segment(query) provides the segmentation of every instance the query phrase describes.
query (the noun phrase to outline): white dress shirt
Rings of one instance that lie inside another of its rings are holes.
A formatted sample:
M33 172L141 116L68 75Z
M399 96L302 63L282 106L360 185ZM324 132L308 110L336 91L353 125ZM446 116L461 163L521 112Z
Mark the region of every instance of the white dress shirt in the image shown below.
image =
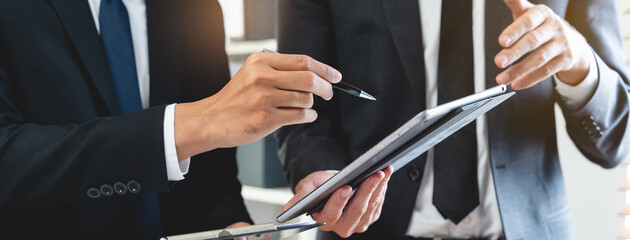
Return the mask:
M478 151L478 181L480 204L469 215L456 225L449 220L445 220L432 203L434 180L434 154L433 149L428 151L426 164L416 202L407 232L407 236L418 237L459 237L463 238L480 237L494 239L504 236L494 185L489 156L487 125L487 120L484 114L476 120L476 124ZM435 21L441 18L441 10L442 0L419 0L424 52L426 80L426 108L436 107L438 100L437 78L441 21ZM485 0L473 0L474 89L476 93L486 89L485 82L485 31L484 20ZM595 64L591 64L590 72L585 80L577 86L570 86L561 82L554 75L554 80L557 85L556 89L569 108L583 106L595 90L598 82L598 75Z
M145 0L122 0L128 12L134 51L138 81L142 106L144 110L149 107L150 82L149 65L148 42L146 11L146 7ZM163 132L165 157L166 161L167 177L169 181L178 181L184 179L184 175L188 172L188 168L190 163L190 158L184 160L180 162L178 161L175 142L174 125L174 111L175 103L167 106L165 110ZM100 34L100 30L99 15L101 0L88 0L93 17L97 32Z

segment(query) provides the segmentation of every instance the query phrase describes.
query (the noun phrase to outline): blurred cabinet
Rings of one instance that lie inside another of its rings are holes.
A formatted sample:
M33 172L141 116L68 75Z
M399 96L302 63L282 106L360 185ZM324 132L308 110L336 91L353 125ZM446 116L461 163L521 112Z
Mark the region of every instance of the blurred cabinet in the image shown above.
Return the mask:
M244 20L244 40L259 40L275 38L276 37L277 21L277 8L278 0L244 0L244 13L245 11Z
M239 173L238 177L242 184L247 185L266 188L285 187L287 184L283 176L282 166L278 157L276 144L274 136L270 135L260 140L237 148L237 161L239 168Z

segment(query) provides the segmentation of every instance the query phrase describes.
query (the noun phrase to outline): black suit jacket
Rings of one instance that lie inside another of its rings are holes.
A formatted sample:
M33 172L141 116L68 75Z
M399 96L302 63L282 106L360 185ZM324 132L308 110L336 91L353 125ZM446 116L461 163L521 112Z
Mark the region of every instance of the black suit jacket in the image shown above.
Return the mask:
M418 0L280 0L279 50L283 52L307 54L340 70L343 75L343 81L358 86L376 97L377 101L371 102L336 92L332 100L327 102L317 99L314 107L319 118L312 124L285 127L277 132L281 158L284 162L285 174L292 186L312 172L320 170L341 169L426 107L418 101L425 98L423 52ZM630 147L630 129L628 109L630 105L628 78L625 68L615 0L551 0L534 2L548 5L559 15L564 17L583 34L595 52L599 84L594 94L583 108L570 110L558 98L551 79L541 82L531 88L517 92L514 96L487 114L490 162L505 235L508 239L571 239L571 224L565 189L557 151L554 104L558 103L563 110L569 134L576 145L592 162L607 168L617 165L626 155ZM381 217L363 234L354 234L351 239L403 239L408 228L423 172L422 156L403 168L397 169L390 181ZM495 66L493 58L501 49L497 40L500 33L513 21L511 12L502 0L485 0L485 25L486 87L496 86L495 76L502 71ZM333 233L323 233L323 237L329 239L339 238Z
M131 220L131 214L141 207L137 196L144 193L158 193L165 235L170 234L221 228L238 221L250 221L240 194L240 184L236 178L235 149L220 149L193 157L187 178L173 185L167 181L164 152L163 123L165 104L198 100L218 92L230 79L224 44L222 13L217 1L195 0L178 1L162 0L146 0L150 67L150 109L120 116L106 58L87 0L0 0L0 234L7 238L28 239L44 236L65 239L113 239L136 238L138 223ZM142 186L139 194L127 193L92 199L86 194L89 188L137 181Z

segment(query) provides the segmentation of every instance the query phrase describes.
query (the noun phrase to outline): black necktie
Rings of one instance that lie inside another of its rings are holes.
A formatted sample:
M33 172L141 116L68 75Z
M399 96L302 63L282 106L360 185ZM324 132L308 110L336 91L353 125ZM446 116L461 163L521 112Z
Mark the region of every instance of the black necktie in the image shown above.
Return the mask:
M479 203L479 197L477 179L477 148L475 123L471 123L443 141L435 147L434 184L433 203L444 218L449 219L456 224L469 214ZM474 93L474 77L472 31L472 0L442 0L442 15L438 69L438 103L443 103Z
M99 17L101 36L111 75L120 108L122 114L130 113L142 110L136 67L132 37L130 27L128 14L122 0L102 0L100 7ZM126 213L125 219L120 219L121 223L126 221L133 222L134 226L133 229L138 231L139 238L146 239L158 239L161 234L161 222L157 194L144 194L139 197L139 207L132 209L119 209L119 211L132 211Z

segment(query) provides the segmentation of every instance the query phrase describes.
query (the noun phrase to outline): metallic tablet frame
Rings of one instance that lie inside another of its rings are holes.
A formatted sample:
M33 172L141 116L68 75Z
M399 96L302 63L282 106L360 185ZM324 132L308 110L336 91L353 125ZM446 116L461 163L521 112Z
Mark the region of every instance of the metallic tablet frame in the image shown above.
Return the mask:
M421 112L347 166L342 170L277 217L277 222L284 222L306 213L310 214L319 211L333 192L344 185L349 185L355 188L366 178L373 173L392 165L396 171L453 133L513 95L514 93L505 93L508 88L504 85L498 85L485 91L462 98Z
M277 225L272 223L252 225L237 228L223 229L201 232L178 235L170 236L161 238L160 240L225 240L240 237L259 237L262 239L271 239L271 233L276 233L280 231L293 230L300 232L324 225L324 223L318 223L311 221L312 222L307 222L287 224L281 224Z

